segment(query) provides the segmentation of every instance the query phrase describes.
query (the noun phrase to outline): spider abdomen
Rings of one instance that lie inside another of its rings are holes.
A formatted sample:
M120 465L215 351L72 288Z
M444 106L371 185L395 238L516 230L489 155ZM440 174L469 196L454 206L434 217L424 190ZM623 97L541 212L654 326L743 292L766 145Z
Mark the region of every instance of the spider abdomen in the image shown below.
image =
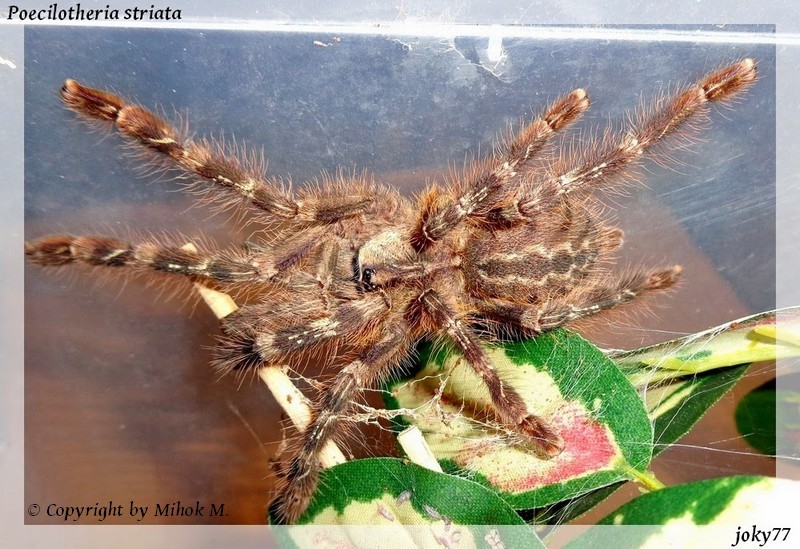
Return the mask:
M592 212L570 205L555 213L547 212L540 216L546 222L522 225L500 232L476 231L465 253L463 266L469 290L473 295L516 302L535 304L565 296L589 276L598 260L620 246L622 242L622 231L604 227Z

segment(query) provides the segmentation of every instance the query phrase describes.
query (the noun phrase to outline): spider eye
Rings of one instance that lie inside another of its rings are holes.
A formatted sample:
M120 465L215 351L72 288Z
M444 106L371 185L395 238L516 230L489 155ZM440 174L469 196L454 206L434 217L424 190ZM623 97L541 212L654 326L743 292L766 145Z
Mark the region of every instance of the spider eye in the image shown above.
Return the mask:
M372 282L372 279L375 273L374 269L368 268L362 271L362 275L361 279L365 289L370 290L376 289Z

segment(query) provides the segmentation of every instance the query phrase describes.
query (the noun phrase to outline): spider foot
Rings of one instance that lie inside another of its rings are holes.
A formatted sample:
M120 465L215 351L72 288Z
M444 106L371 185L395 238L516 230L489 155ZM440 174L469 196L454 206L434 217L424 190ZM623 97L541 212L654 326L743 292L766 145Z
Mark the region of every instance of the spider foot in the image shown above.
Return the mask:
M535 415L528 415L517 425L517 431L529 438L530 443L537 452L547 459L558 456L564 449L565 445L563 438L545 421L541 418Z

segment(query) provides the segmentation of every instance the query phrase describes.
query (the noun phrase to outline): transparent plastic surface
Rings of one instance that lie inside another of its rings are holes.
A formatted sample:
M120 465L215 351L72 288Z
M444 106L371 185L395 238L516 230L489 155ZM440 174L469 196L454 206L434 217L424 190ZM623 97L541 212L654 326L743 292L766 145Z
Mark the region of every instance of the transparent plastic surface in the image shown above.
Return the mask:
M495 136L576 87L587 88L594 104L573 135L588 135L647 101L735 60L750 56L759 62L759 81L730 107L716 108L689 151L678 151L665 167L645 162L641 185L630 185L628 194L605 197L627 235L618 268L682 264L685 276L679 289L649 302L650 314L636 314L636 306L581 327L600 346L635 348L775 307L775 46L713 39L716 27L668 29L683 40L659 40L659 29L636 29L629 39L600 40L583 37L579 28L557 37L518 27L456 36L399 36L370 33L48 28L26 29L25 182L25 238L57 233L109 234L133 238L163 231L196 239L202 234L226 246L259 236L200 205L168 177L140 176L141 164L112 132L90 131L60 104L58 91L65 78L112 90L149 107L158 106L170 118L177 109L195 136L222 135L266 152L270 173L288 177L298 186L326 172L366 170L410 196L432 181L442 182L471 155L490 151ZM205 502L225 505L225 517L164 517L147 523L262 524L274 474L268 465L281 439L279 409L259 383L218 377L209 365L219 329L210 312L183 297L164 299L173 288L104 275L84 269L57 274L26 264L25 295L25 388L26 500L136 503L140 505ZM670 459L659 471L665 482L736 473L768 473L771 466L737 455L729 462L699 449ZM714 440L738 439L723 422L706 426ZM391 445L373 445L370 434L359 454L391 453ZM772 32L769 27L733 28L725 32ZM693 42L698 30L713 38Z

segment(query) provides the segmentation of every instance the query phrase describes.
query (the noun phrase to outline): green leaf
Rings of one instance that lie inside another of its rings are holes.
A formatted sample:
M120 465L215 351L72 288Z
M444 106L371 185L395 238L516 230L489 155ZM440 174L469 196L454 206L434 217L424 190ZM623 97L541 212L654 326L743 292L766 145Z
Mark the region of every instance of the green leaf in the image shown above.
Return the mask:
M628 503L598 522L599 525L625 524L630 525L664 524L673 519L681 519L699 525L706 525L721 519L720 514L731 507L746 503L742 501L734 503L737 495L745 488L758 483L774 480L755 476L733 476L706 480L678 485L644 495Z
M722 325L713 329L642 349L612 355L631 381L640 387L654 428L654 456L663 451L689 431L705 414L745 373L749 361L769 359L796 355L800 350L800 308L790 308L774 312L762 313ZM579 516L607 498L618 486L606 488L563 502L541 511L535 520L562 524ZM797 422L784 422L796 425L795 434L800 428L800 398L796 398L794 407L789 406L783 417L797 417ZM739 430L748 436L759 428L751 426ZM769 426L770 418L765 414L762 420ZM788 440L792 434L788 432L780 440ZM786 395L785 401L792 401L792 395ZM774 413L771 420L774 425Z
M531 521L533 524L546 525L561 525L581 516L589 511L604 501L623 485L623 482L618 482L579 496L575 498L565 500L538 510Z
M800 356L800 306L757 314L724 324L706 331L636 350L611 354L612 358L628 376L634 386L641 387L721 368L761 361Z
M626 504L600 521L598 525L660 525L653 528L621 528L595 527L569 545L574 548L612 546L638 547L685 546L688 541L697 542L703 531L700 527L723 525L727 528L712 530L714 545L748 547L757 546L751 532L753 527L772 536L787 534L776 529L792 527L796 521L796 510L788 502L796 501L800 495L800 482L766 477L734 476L696 482L675 486L646 494ZM719 538L720 532L726 535L724 540Z
M466 536L472 536L475 546L485 546L486 536L495 536L508 546L543 547L536 535L496 493L473 481L429 470L398 458L372 458L351 461L323 471L320 476L318 491L301 520L302 527L286 527L285 533L300 547L312 546L324 534L326 541L341 539L357 546L366 546L358 540L367 541L375 534L375 529L338 528L345 525L360 525L381 526L383 534L391 536L391 545L406 547L428 547L446 544L442 541L469 545ZM306 525L328 526L322 529L310 528Z
M669 384L648 390L645 396L645 401L654 429L654 445L653 456L657 455L690 431L693 427L723 395L729 391L744 374L749 365L744 365L737 367L703 373L681 380L676 380Z
M800 356L800 308L795 307L754 315L719 326L713 329L642 349L611 355L634 385L643 389L645 403L654 425L655 443L654 455L658 454L685 434L695 425L717 400L723 396L742 376L750 362L795 356Z
M587 547L678 547L697 544L698 540L713 539L715 544L727 547L749 547L764 546L767 540L784 542L793 538L791 528L797 520L796 510L786 502L796 501L800 495L800 482L766 477L733 476L683 484L646 494L624 505L603 519L594 527L569 545L573 549ZM631 528L630 525L654 525L649 528ZM611 524L626 528L610 528Z
M433 451L446 470L457 471L496 489L514 509L536 508L574 497L632 476L633 471L645 471L652 455L652 427L641 400L623 374L602 352L579 336L565 330L555 330L530 341L487 348L494 366L502 379L521 394L530 412L544 418L565 440L565 451L553 459L542 459L520 439L492 421L490 397L481 380L463 359L444 351L423 354L424 366L413 379L398 383L391 387L392 399L388 405L407 410L405 420L419 427Z
M800 387L800 374L792 374L780 377L779 389L776 394L776 413L778 420L776 438L777 447L775 456L800 456L800 392L795 388Z
M782 375L776 391L776 381L767 383L757 388L743 398L737 408L735 416L738 430L749 444L766 455L794 456L800 454L800 392L792 388L800 387L800 374Z
M776 455L776 380L772 380L760 386L744 396L737 406L735 413L735 418L738 431L749 444L761 453L772 456Z

